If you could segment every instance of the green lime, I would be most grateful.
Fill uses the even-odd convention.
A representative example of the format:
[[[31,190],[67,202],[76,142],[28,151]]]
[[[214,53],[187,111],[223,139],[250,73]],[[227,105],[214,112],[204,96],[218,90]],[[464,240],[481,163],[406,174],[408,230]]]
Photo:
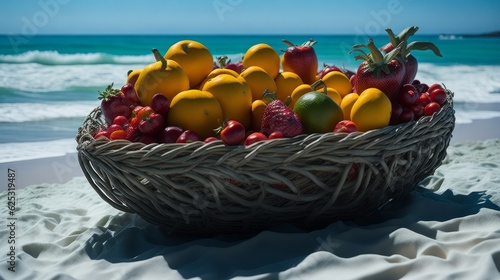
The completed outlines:
[[[299,115],[303,125],[305,133],[323,133],[332,132],[336,124],[343,119],[343,111],[335,101],[325,94],[316,91],[312,91],[301,96],[294,105],[293,110],[295,112]]]

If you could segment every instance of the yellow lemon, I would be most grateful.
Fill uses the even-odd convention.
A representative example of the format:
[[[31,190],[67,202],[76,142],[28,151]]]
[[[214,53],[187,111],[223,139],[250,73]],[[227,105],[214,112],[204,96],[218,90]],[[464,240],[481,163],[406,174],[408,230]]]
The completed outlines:
[[[340,106],[342,108],[345,120],[350,120],[351,117],[350,116],[352,107],[358,98],[360,96],[356,93],[350,93],[343,97]]]
[[[150,106],[152,97],[157,93],[160,93],[167,97],[170,102],[176,94],[182,91],[189,89],[189,81],[188,77],[181,67],[176,61],[163,58],[156,49],[152,49],[157,61],[146,66],[141,72],[134,86],[138,97],[143,106]]]
[[[136,69],[134,70],[130,70],[127,74],[127,79],[126,83],[131,83],[129,84],[135,85],[136,82],[139,76],[143,69]]]
[[[294,106],[296,101],[303,95],[314,90],[313,89],[310,84],[301,84],[294,89],[291,95],[291,102],[289,106],[291,109]]]
[[[248,68],[251,66],[258,66],[262,68],[274,79],[278,74],[280,70],[280,56],[272,47],[267,44],[263,43],[259,43],[252,46],[247,50],[243,57],[242,62],[244,68]]]
[[[375,88],[368,88],[361,93],[352,107],[350,115],[351,120],[356,124],[359,131],[366,131],[386,127],[389,123],[391,117],[392,107],[391,102],[387,96],[381,91]]]
[[[322,79],[327,86],[334,89],[343,97],[348,94],[352,92],[352,85],[349,79],[345,74],[338,71],[331,71],[326,74]]]
[[[277,98],[280,100],[284,101],[287,97],[292,95],[293,91],[299,86],[303,84],[303,83],[302,79],[295,73],[286,71],[278,74],[274,80],[276,84],[277,90]]]
[[[244,78],[251,90],[253,100],[262,99],[262,95],[266,89],[268,92],[276,92],[277,88],[276,89],[276,84],[272,77],[262,68],[258,66],[251,66],[241,71],[240,76]]]
[[[323,85],[323,87],[319,87],[315,88],[315,90],[320,92],[325,93],[325,89],[326,90],[326,94],[331,98],[340,106],[342,98],[338,91],[330,87],[326,87],[326,89]]]
[[[204,138],[215,135],[214,129],[219,128],[219,121],[223,119],[222,108],[216,97],[209,92],[197,90],[187,90],[179,93],[172,99],[167,119],[169,125],[179,126],[185,129],[192,130]]]
[[[257,132],[261,130],[261,126],[263,113],[267,105],[263,100],[259,99],[258,100],[254,100],[252,103],[252,124],[251,126],[252,130]]]
[[[189,84],[191,88],[198,86],[213,69],[213,57],[210,51],[204,45],[199,42],[191,40],[182,40],[172,45],[167,51],[164,56],[164,58],[173,60],[179,63],[186,73],[189,79]]]
[[[251,114],[252,96],[250,88],[246,82],[242,77],[234,77],[228,74],[220,74],[213,78],[206,81],[202,90],[212,93],[218,100],[221,105],[225,119],[239,121],[245,128],[249,128],[251,123]]]
[[[199,86],[200,91],[201,90],[206,82],[207,81],[221,74],[228,74],[235,77],[239,77],[239,74],[235,71],[231,69],[221,68],[216,68],[218,69],[213,69],[207,76],[204,80]]]

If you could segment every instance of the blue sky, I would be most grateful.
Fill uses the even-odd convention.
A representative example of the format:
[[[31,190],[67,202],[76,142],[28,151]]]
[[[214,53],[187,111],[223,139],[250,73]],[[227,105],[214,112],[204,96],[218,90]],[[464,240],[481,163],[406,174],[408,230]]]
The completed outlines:
[[[25,0],[21,1],[7,0],[0,0],[0,34],[22,34],[26,35],[47,34],[280,34],[382,34],[387,26],[397,31],[411,25],[420,26],[419,34],[462,33],[480,33],[500,30],[500,0],[452,1],[439,0],[433,1],[401,0],[359,0],[355,1],[323,0],[275,0],[120,0]]]

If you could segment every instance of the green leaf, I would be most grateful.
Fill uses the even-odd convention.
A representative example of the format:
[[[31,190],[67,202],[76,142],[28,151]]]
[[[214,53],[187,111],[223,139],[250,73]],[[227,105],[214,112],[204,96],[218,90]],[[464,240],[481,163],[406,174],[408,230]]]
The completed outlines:
[[[373,62],[374,63],[379,65],[379,64],[383,63],[384,59],[384,56],[376,46],[372,38],[369,38],[369,44],[367,44],[367,48],[369,49]]]
[[[103,92],[98,91],[99,94],[98,99],[101,100],[107,100],[111,97],[119,93],[121,91],[118,89],[113,89],[113,87],[114,83],[111,83],[111,84],[107,86]]]
[[[355,50],[362,48],[366,48],[368,46],[365,44],[356,44],[352,46],[352,51],[351,49],[350,53]]]
[[[384,63],[386,64],[393,60],[400,52],[403,45],[407,43],[406,42],[402,42],[391,51],[384,56]]]
[[[417,32],[419,28],[416,26],[411,26],[405,29],[396,36],[396,37],[398,40],[399,41],[398,44],[402,41],[406,41]]]
[[[393,46],[397,46],[399,44],[399,40],[396,37],[391,29],[387,28],[386,31],[388,34],[389,39],[391,43]]]
[[[408,51],[415,50],[430,50],[434,52],[434,54],[440,57],[442,57],[442,55],[439,50],[434,44],[430,42],[426,42],[416,41],[416,42],[409,43],[407,47]]]
[[[356,61],[357,60],[371,61],[371,58],[366,54],[359,54],[354,57]]]

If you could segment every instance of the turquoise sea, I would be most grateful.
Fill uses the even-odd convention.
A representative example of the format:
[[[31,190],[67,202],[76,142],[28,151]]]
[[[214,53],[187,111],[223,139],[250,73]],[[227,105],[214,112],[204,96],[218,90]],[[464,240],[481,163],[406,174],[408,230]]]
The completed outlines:
[[[98,105],[98,91],[113,82],[117,88],[125,82],[127,70],[141,68],[153,61],[152,48],[165,52],[171,44],[183,39],[197,40],[207,46],[214,56],[226,55],[233,60],[239,60],[248,48],[254,44],[264,42],[279,50],[287,46],[280,41],[286,38],[298,45],[312,37],[319,42],[314,46],[321,65],[325,62],[355,70],[359,63],[349,51],[353,44],[367,43],[368,37],[353,35],[296,35],[292,36],[270,35],[199,35],[170,36],[164,35],[150,36],[115,35],[41,36],[25,37],[13,35],[2,35],[0,42],[0,162],[40,155],[48,155],[75,151],[76,144],[74,138],[78,128],[87,114]],[[412,36],[412,40],[431,41],[441,50],[442,58],[436,56],[430,51],[413,52],[420,64],[417,79],[428,84],[443,83],[455,93],[457,123],[469,122],[475,119],[500,117],[500,110],[479,111],[480,104],[500,103],[500,38],[461,37],[443,38],[438,35]],[[373,39],[379,47],[387,42],[387,36],[377,36]]]

